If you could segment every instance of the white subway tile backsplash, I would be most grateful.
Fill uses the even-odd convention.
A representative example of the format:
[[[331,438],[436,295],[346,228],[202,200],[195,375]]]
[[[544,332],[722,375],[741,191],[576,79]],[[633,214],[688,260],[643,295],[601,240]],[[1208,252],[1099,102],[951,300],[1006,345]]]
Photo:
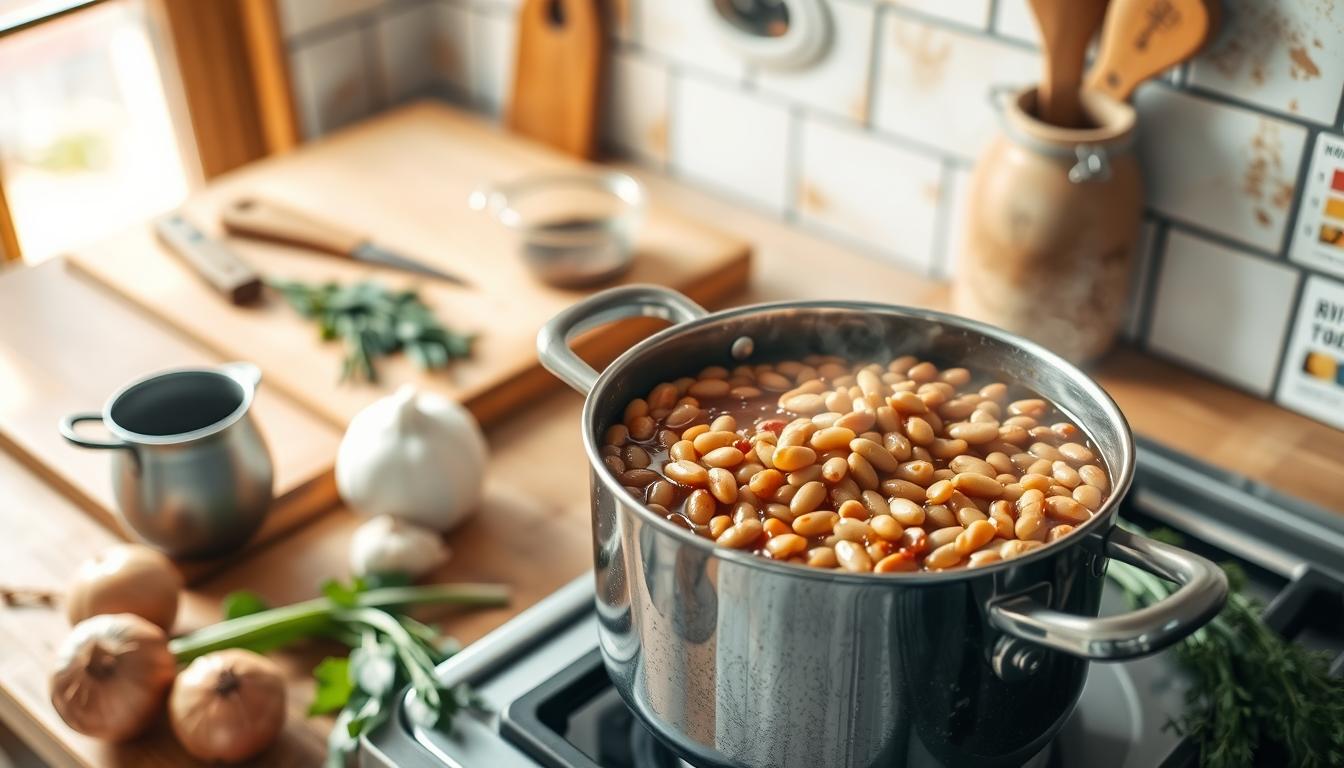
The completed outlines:
[[[873,31],[876,10],[871,6],[845,2],[837,2],[829,5],[833,25],[831,42],[824,56],[811,66],[797,70],[763,69],[757,76],[757,82],[762,90],[800,101],[807,106],[826,111],[862,123],[867,121],[869,113],[868,93]]]
[[[361,29],[351,29],[302,46],[290,54],[290,65],[304,132],[307,138],[316,137],[369,114],[374,106],[374,98],[368,78]]]
[[[957,157],[972,161],[998,129],[998,115],[991,104],[991,90],[998,85],[1015,89],[1038,80],[1039,54],[974,33],[956,31],[886,12],[879,35],[880,61],[874,123],[881,129],[922,142]]]
[[[386,0],[279,0],[278,7],[281,26],[285,37],[290,38],[329,23],[371,11],[383,5]]]
[[[1039,38],[1029,0],[823,0],[833,22],[832,46],[812,65],[792,71],[749,66],[730,48],[707,0],[605,0],[609,52],[601,126],[605,145],[692,182],[722,191],[807,228],[938,278],[952,276],[963,242],[974,161],[1000,125],[989,94],[1030,85],[1040,78]],[[1337,126],[1344,88],[1344,0],[1223,0],[1225,29],[1199,58],[1138,91],[1139,155],[1145,178],[1147,211],[1132,280],[1123,337],[1266,396],[1301,271],[1291,262],[1276,262],[1302,190],[1296,188],[1310,123]],[[507,106],[512,83],[519,0],[279,0],[296,99],[307,135],[317,136],[416,93],[440,88],[496,115]]]
[[[440,82],[449,87],[457,96],[469,96],[472,90],[471,71],[470,12],[466,7],[453,3],[444,3],[437,4],[437,17],[434,24],[434,67]]]
[[[437,80],[436,36],[439,17],[437,4],[421,3],[382,16],[377,22],[378,56],[383,95],[390,100],[396,102],[426,91]]]
[[[784,213],[787,203],[789,113],[784,107],[723,84],[686,76],[675,82],[671,120],[671,156],[673,168],[679,173],[693,180],[734,194],[777,213]]]
[[[744,76],[745,66],[742,60],[723,40],[713,18],[711,4],[708,0],[628,0],[638,26],[641,45],[685,67],[713,72],[737,80]]]
[[[1214,90],[1237,99],[1282,112],[1298,115],[1320,123],[1334,124],[1344,86],[1344,7],[1331,0],[1295,0],[1288,2],[1257,0],[1224,0],[1224,28],[1216,41],[1191,64],[1189,84]]]
[[[512,86],[517,33],[516,17],[511,13],[474,11],[470,17],[472,95],[476,102],[492,114],[499,114],[507,105]]]
[[[1140,114],[1139,149],[1150,206],[1173,217],[1266,250],[1278,251],[1293,202],[1300,160],[1306,138],[1306,130],[1294,124],[1157,85],[1147,85],[1138,92],[1136,102]]]
[[[927,275],[933,271],[935,256],[935,232],[942,180],[942,165],[937,159],[880,141],[870,134],[810,118],[803,123],[801,133],[801,170],[796,191],[799,219],[841,238],[855,240]]]
[[[994,13],[993,28],[996,33],[1040,46],[1040,37],[1033,13],[1027,0],[998,0]]]
[[[1169,232],[1154,299],[1149,342],[1152,348],[1266,397],[1270,391],[1299,274],[1291,268],[1242,253],[1175,229]]]
[[[893,6],[906,8],[949,21],[981,29],[985,29],[989,21],[990,11],[990,0],[883,0]]]
[[[668,109],[670,74],[666,66],[626,52],[612,50],[608,63],[607,93],[603,127],[606,143],[647,162],[660,166],[665,165],[668,155]]]

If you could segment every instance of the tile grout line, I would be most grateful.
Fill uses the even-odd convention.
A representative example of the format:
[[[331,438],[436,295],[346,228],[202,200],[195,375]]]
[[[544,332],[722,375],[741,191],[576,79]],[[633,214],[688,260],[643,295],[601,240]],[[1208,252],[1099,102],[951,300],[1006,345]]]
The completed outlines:
[[[1284,328],[1281,333],[1279,341],[1279,350],[1276,356],[1276,363],[1268,392],[1264,397],[1274,402],[1278,402],[1277,393],[1283,377],[1283,372],[1300,309],[1308,278],[1306,274],[1299,272],[1294,290]]]
[[[955,187],[955,167],[945,159],[940,162],[940,182],[939,199],[936,214],[934,243],[932,243],[933,259],[929,269],[925,270],[925,276],[950,281],[952,277],[949,267],[952,255],[949,251],[952,239],[952,215],[954,208],[953,192]]]
[[[1145,206],[1143,213],[1157,220],[1162,220],[1176,229],[1212,242],[1225,248],[1256,257],[1263,260],[1284,266],[1284,260],[1274,251],[1258,246],[1249,244],[1203,226],[1186,220],[1150,206]]]
[[[802,136],[804,116],[800,108],[795,107],[789,110],[786,137],[786,163],[784,201],[781,217],[787,224],[796,224],[800,217],[799,207],[800,203],[803,168],[803,154],[804,150]]]
[[[1278,249],[1283,261],[1290,262],[1289,252],[1297,231],[1298,220],[1302,213],[1310,169],[1321,133],[1320,129],[1309,129],[1299,161],[1299,166],[1295,181],[1294,198],[1287,214],[1289,222],[1286,226]]]
[[[885,6],[881,5],[873,8],[871,27],[869,34],[869,55],[866,64],[867,68],[864,98],[866,103],[864,119],[858,122],[861,129],[871,130],[875,120],[876,107],[879,96],[878,84],[881,71],[882,54],[881,50],[882,32],[885,26]]]
[[[1165,265],[1168,238],[1170,230],[1170,222],[1159,218],[1154,218],[1153,229],[1146,273],[1142,275],[1143,283],[1136,292],[1139,302],[1138,315],[1133,342],[1142,349],[1148,350],[1156,296],[1162,269]]]
[[[376,20],[371,20],[360,31],[361,55],[363,59],[365,77],[370,96],[370,113],[377,112],[387,107],[389,102],[388,95],[384,92],[383,73],[379,53],[382,47],[377,39]]]

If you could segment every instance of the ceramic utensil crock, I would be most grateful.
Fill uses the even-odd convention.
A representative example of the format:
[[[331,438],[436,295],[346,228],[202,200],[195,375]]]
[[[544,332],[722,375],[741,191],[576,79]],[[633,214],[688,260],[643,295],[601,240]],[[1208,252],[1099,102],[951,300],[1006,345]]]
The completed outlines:
[[[1092,91],[1081,94],[1085,119],[1095,127],[1074,129],[1052,126],[1036,118],[1035,88],[1017,93],[1003,108],[1003,129],[978,162],[971,181],[963,251],[959,255],[953,287],[954,311],[1036,341],[1075,363],[1094,359],[1110,346],[1124,317],[1132,262],[1139,230],[1142,202],[1139,167],[1131,149],[1136,117],[1131,106]]]
[[[230,363],[215,369],[197,368],[163,371],[130,383],[109,398],[101,413],[83,413],[67,416],[59,426],[64,439],[84,448],[109,450],[112,454],[112,479],[119,512],[125,524],[149,543],[176,557],[204,557],[223,553],[243,545],[262,523],[272,500],[273,467],[267,448],[248,413],[261,377],[259,368],[249,363]],[[101,421],[112,439],[96,439],[79,434],[75,427],[84,421]]]

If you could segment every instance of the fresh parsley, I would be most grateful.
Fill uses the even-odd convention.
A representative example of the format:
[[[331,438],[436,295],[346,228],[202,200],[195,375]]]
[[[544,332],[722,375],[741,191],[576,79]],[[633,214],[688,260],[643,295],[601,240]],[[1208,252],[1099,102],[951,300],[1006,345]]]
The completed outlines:
[[[1226,606],[1217,617],[1175,647],[1176,657],[1193,678],[1185,712],[1167,726],[1197,743],[1202,768],[1238,768],[1251,765],[1290,765],[1299,768],[1327,768],[1344,765],[1344,680],[1330,676],[1327,656],[1283,639],[1261,620],[1262,606],[1240,593],[1246,575],[1234,564],[1224,564],[1231,588]],[[1177,587],[1132,566],[1112,560],[1107,576],[1124,590],[1131,602],[1138,606],[1149,605],[1170,595]],[[1180,537],[1161,530],[1152,536],[1175,544]]]
[[[376,382],[378,378],[374,362],[376,358],[403,351],[423,370],[442,369],[455,360],[471,357],[474,336],[455,332],[441,324],[415,290],[391,290],[374,281],[364,281],[342,286],[336,283],[313,284],[296,281],[271,280],[268,284],[283,296],[288,304],[303,316],[317,322],[321,340],[341,339],[346,351],[339,378],[342,382],[362,379],[369,382]]]

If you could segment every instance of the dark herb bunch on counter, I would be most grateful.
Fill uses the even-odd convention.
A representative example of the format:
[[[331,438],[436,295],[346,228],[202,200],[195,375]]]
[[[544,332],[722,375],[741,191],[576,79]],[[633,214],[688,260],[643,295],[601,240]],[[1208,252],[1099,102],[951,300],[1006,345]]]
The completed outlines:
[[[1298,768],[1331,768],[1344,765],[1344,680],[1330,676],[1327,656],[1283,639],[1261,620],[1262,606],[1240,593],[1246,575],[1234,564],[1223,564],[1231,589],[1226,606],[1216,618],[1175,647],[1176,657],[1193,679],[1185,713],[1168,724],[1178,733],[1194,740],[1199,749],[1199,764],[1205,768],[1240,768],[1257,765],[1283,765]],[[1131,566],[1112,560],[1107,574],[1136,606],[1149,605],[1170,595],[1178,587]],[[1150,536],[1179,545],[1179,535],[1159,530]]]
[[[374,362],[376,358],[404,350],[422,369],[431,370],[446,367],[452,360],[470,357],[474,336],[458,333],[441,324],[415,290],[391,290],[376,282],[364,281],[344,286],[335,283],[313,284],[294,281],[270,281],[269,285],[283,296],[289,305],[305,317],[318,321],[320,337],[324,340],[341,339],[346,349],[340,376],[341,381],[359,380],[376,382],[378,377]]]

